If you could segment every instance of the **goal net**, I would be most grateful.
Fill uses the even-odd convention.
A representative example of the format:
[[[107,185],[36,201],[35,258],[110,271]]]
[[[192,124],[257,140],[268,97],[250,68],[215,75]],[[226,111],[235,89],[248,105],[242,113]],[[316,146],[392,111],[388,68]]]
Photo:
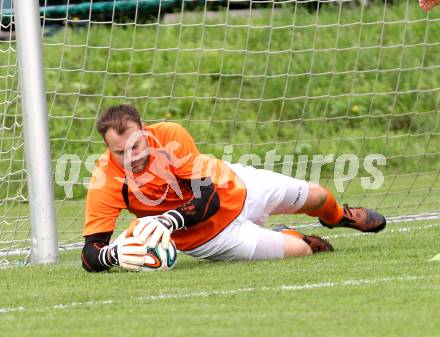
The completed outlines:
[[[135,1],[96,1],[89,3],[45,0],[41,4],[45,76],[59,243],[61,248],[75,247],[81,242],[86,188],[97,156],[106,149],[95,128],[97,114],[113,104],[129,103],[138,108],[145,122],[173,121],[183,124],[193,136],[201,152],[298,177],[317,181],[333,190],[341,202],[375,208],[398,223],[410,219],[437,219],[440,212],[440,116],[439,112],[440,90],[440,8],[427,14],[419,9],[417,1],[372,2],[224,1],[139,0]],[[10,1],[2,0],[0,50],[0,261],[26,261],[31,242],[18,71],[13,18],[8,13]],[[303,216],[271,219],[271,223],[310,224],[314,219]],[[125,214],[118,227],[122,229],[129,215]]]

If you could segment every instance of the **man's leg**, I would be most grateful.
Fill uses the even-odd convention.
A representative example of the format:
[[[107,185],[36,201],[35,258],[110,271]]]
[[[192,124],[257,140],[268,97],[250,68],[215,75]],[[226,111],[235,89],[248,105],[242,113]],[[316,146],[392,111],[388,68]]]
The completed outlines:
[[[333,247],[327,241],[320,238],[321,237],[304,235],[297,231],[286,227],[275,231],[263,228],[259,228],[258,239],[256,247],[253,255],[252,260],[258,260],[280,258],[306,256],[320,252],[333,251]]]
[[[258,228],[258,239],[252,259],[253,260],[275,259],[279,258],[299,256],[307,256],[312,254],[312,250],[308,244],[298,236],[289,235],[263,228]]]
[[[262,225],[270,214],[293,214],[304,213],[313,217],[317,217],[322,225],[329,228],[340,227],[344,227],[356,229],[365,232],[377,232],[383,229],[386,225],[386,221],[384,217],[375,211],[362,207],[350,207],[347,205],[339,205],[330,191],[321,186],[274,172],[266,170],[249,168],[241,168],[238,172],[240,177],[245,181],[248,192],[248,197],[250,201],[247,206],[247,218],[253,222]]]
[[[283,251],[283,257],[305,256],[312,255],[313,253],[312,249],[302,238],[292,235],[290,235],[282,233],[283,237],[284,248]]]
[[[306,201],[300,209],[293,212],[289,209],[289,205],[295,194],[289,195],[289,191],[295,191],[295,182],[293,182],[291,188],[287,187],[286,194],[283,200],[273,214],[287,213],[285,214],[299,213],[303,213],[313,217],[318,217],[321,224],[326,227],[330,228],[339,227],[346,227],[356,229],[365,232],[377,232],[386,227],[386,221],[384,217],[375,211],[362,207],[350,207],[347,205],[342,206],[337,203],[332,193],[323,187],[316,184],[309,183],[308,193]]]
[[[237,220],[220,233],[216,237],[204,244],[192,250],[183,252],[193,257],[219,261],[256,260],[279,259],[287,257],[300,256],[306,256],[319,251],[327,251],[332,250],[332,246],[325,241],[317,237],[303,235],[296,231],[289,229],[282,229],[282,231],[276,231],[263,228],[249,220],[241,221]]]
[[[310,216],[314,217],[318,217],[326,223],[331,224],[335,224],[339,223],[342,219],[344,215],[344,210],[342,206],[338,204],[334,197],[332,193],[323,187],[317,184],[309,183],[309,191],[307,199],[304,205],[297,213],[304,213]]]

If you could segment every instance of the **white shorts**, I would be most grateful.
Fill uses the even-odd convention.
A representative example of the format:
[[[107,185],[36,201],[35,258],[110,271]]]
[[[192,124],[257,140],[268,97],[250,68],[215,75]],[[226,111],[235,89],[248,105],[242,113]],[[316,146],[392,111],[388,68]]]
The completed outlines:
[[[247,195],[243,209],[238,217],[218,235],[206,243],[190,251],[184,251],[188,255],[199,258],[206,258],[212,260],[247,260],[283,257],[284,248],[283,235],[279,233],[259,227],[264,224],[270,214],[292,214],[301,209],[307,199],[309,187],[308,182],[285,176],[278,173],[239,164],[232,164],[225,162],[238,176],[245,184],[247,191]],[[255,252],[257,245],[265,250],[268,245],[273,245],[273,252]]]

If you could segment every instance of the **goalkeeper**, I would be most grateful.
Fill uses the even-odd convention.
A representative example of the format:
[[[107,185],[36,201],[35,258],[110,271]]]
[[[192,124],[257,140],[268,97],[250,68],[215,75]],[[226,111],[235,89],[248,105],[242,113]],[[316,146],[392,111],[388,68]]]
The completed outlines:
[[[318,218],[321,224],[329,228],[347,227],[366,232],[378,232],[385,227],[386,221],[383,216],[369,209],[359,207],[339,206],[331,192],[323,187],[266,170],[230,163],[200,154],[190,134],[180,124],[165,122],[144,126],[136,109],[128,105],[112,106],[97,119],[97,127],[108,149],[100,157],[94,170],[88,192],[84,228],[85,245],[82,251],[82,265],[88,271],[104,271],[116,265],[135,272],[141,269],[146,252],[145,243],[147,239],[153,248],[160,241],[166,248],[171,237],[179,250],[193,257],[214,260],[258,260],[310,255],[314,253],[333,250],[331,244],[316,236],[309,236],[288,228],[280,228],[276,231],[260,227],[271,214],[296,214],[303,213]],[[114,244],[109,244],[117,219],[124,208],[135,215],[138,220]]]

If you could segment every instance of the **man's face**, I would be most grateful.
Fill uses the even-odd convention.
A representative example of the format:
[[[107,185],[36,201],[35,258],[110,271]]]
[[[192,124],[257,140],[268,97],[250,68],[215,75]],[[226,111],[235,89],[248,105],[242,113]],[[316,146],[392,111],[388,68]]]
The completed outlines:
[[[119,164],[127,170],[137,173],[142,172],[145,168],[148,162],[149,157],[147,153],[148,142],[141,131],[142,130],[136,123],[129,121],[127,124],[127,129],[123,134],[119,135],[114,129],[110,128],[106,133],[104,138],[108,147],[112,154]],[[125,149],[128,140],[130,141],[126,150]],[[137,134],[133,139],[135,133]]]

